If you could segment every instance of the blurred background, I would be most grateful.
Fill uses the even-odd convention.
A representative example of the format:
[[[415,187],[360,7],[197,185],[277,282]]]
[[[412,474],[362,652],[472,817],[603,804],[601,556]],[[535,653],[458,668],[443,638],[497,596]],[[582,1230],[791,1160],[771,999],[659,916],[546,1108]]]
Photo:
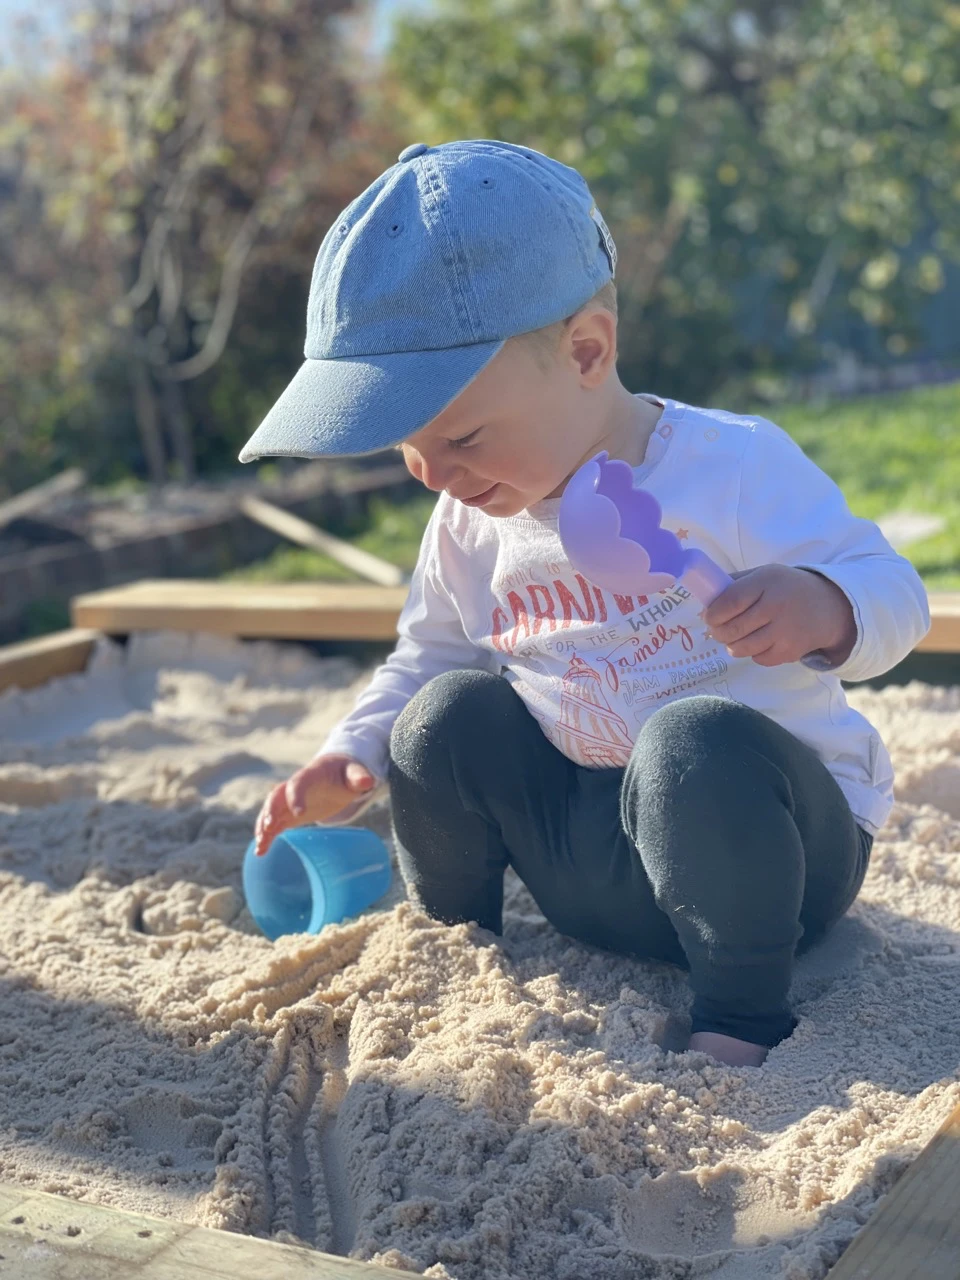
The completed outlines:
[[[330,222],[409,142],[484,136],[529,144],[579,168],[589,182],[619,247],[621,378],[630,389],[774,417],[839,482],[857,513],[886,521],[932,588],[960,588],[960,5],[920,0],[429,0],[405,4],[343,0],[143,0],[0,0],[0,501],[78,467],[85,486],[27,527],[0,523],[0,597],[4,555],[38,554],[43,537],[109,544],[103,511],[125,501],[127,537],[165,501],[201,501],[254,481],[281,495],[293,472],[279,463],[241,469],[237,452],[300,363],[311,262]],[[334,530],[410,568],[433,497],[401,486],[332,515]],[[215,570],[271,578],[352,575],[314,551],[254,548]],[[44,584],[8,625],[23,635],[63,624],[64,587]],[[186,559],[179,572],[213,572]]]

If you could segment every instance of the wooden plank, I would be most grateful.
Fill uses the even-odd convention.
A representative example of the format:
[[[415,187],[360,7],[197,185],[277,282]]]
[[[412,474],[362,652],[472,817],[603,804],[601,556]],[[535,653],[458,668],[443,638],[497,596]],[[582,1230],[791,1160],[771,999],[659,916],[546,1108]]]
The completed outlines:
[[[85,473],[78,468],[69,468],[56,476],[16,495],[10,499],[0,502],[0,527],[21,516],[40,509],[53,499],[71,492],[81,487],[86,481]]]
[[[85,670],[99,634],[96,630],[73,628],[17,644],[0,647],[0,691],[13,687],[27,689],[39,686],[52,679]]]
[[[248,517],[300,545],[326,554],[365,578],[384,586],[400,586],[407,577],[399,567],[324,531],[307,521],[272,504],[249,495],[241,501],[241,509]]]
[[[167,579],[139,581],[128,586],[76,596],[71,604],[74,626],[93,627],[112,634],[154,629],[195,630],[252,637],[306,639],[391,639],[406,595],[406,586],[377,588],[359,584],[264,584]],[[915,651],[960,653],[960,593],[930,593],[932,629]]]
[[[956,1108],[892,1189],[828,1275],[828,1280],[958,1280],[960,1276],[960,1107]]]
[[[916,651],[935,652],[960,653],[960,592],[933,592],[929,595],[931,615],[931,629],[927,636],[916,646]]]
[[[258,1280],[377,1280],[414,1273],[367,1264],[309,1249],[96,1205],[0,1183],[0,1275],[6,1280],[236,1280],[240,1277],[254,1277]]]
[[[389,640],[395,637],[397,620],[407,593],[407,587],[301,583],[266,584],[196,580],[145,580],[128,586],[77,596],[71,606],[74,625],[96,628],[109,634],[124,634],[134,631],[167,629],[256,638]]]
[[[346,468],[342,473],[339,469],[333,472],[332,486],[335,491],[345,493],[364,492],[395,485],[414,486],[413,478],[404,463],[392,463],[356,468]]]
[[[248,519],[239,508],[240,493],[230,498],[227,506],[201,517],[186,512],[159,527],[101,545],[71,544],[41,547],[16,555],[0,556],[0,637],[11,642],[18,637],[25,609],[31,600],[46,599],[67,602],[71,596],[148,578],[179,577],[186,570],[193,576],[214,575],[270,554],[278,544],[278,536]],[[262,487],[263,496],[302,516],[322,523],[353,508],[362,508],[371,494],[385,491],[400,495],[422,490],[404,465],[393,464],[324,474],[320,468],[305,468],[280,485]]]

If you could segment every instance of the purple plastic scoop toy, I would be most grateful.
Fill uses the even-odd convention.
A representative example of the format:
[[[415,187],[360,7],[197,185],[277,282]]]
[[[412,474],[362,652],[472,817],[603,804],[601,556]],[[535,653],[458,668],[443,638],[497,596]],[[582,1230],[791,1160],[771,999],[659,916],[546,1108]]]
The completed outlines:
[[[620,595],[652,594],[680,582],[706,607],[734,580],[700,549],[685,549],[675,535],[661,527],[662,509],[651,493],[633,486],[632,468],[624,460],[610,460],[605,450],[580,467],[570,479],[563,494],[559,511],[559,534],[567,556],[574,568],[595,584]]]

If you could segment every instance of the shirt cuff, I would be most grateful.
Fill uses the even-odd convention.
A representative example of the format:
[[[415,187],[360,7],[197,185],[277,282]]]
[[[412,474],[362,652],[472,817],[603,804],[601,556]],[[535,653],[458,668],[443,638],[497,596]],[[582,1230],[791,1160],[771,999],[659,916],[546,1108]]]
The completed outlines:
[[[349,730],[335,728],[316,753],[314,758],[329,754],[347,754],[363,765],[374,777],[378,785],[385,783],[387,778],[389,755],[389,747],[377,738],[372,740],[368,736],[352,735]]]
[[[850,652],[842,662],[837,664],[831,663],[822,650],[817,650],[806,655],[799,661],[813,671],[838,673],[859,660],[864,644],[865,632],[860,611],[857,602],[837,575],[830,571],[835,567],[830,565],[820,565],[800,564],[795,567],[817,574],[829,580],[842,591],[851,606],[856,629],[856,637]]]

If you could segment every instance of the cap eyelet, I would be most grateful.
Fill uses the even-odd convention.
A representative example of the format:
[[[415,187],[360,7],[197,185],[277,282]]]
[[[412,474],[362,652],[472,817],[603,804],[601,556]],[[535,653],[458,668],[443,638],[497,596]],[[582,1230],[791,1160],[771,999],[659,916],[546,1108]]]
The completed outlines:
[[[345,223],[342,223],[338,226],[337,231],[340,236],[344,236],[348,234],[349,230],[349,226]]]
[[[387,228],[386,233],[388,237],[395,238],[401,234],[404,228],[404,224],[401,222],[396,222]]]
[[[482,188],[488,189],[492,188],[495,184],[493,179],[489,177],[485,177],[480,180],[480,184]]]

